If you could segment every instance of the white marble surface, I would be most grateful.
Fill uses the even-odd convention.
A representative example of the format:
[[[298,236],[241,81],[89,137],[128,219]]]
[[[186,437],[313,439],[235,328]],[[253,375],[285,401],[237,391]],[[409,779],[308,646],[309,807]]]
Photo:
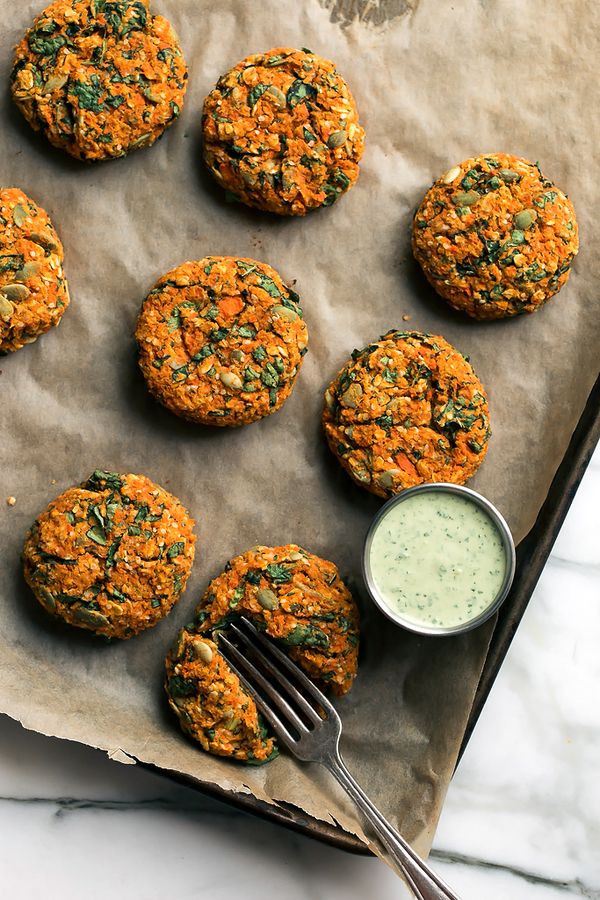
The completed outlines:
[[[589,469],[463,761],[450,788],[431,859],[465,900],[549,900],[572,897],[600,898],[600,488],[600,449]],[[385,900],[407,896],[393,873],[376,860],[355,857],[318,844],[238,812],[130,766],[111,762],[101,753],[24,731],[15,723],[0,716],[0,851],[1,895],[12,900],[28,900],[40,896],[54,900],[148,900],[176,896],[179,900],[283,897],[287,900],[349,900],[364,897]]]

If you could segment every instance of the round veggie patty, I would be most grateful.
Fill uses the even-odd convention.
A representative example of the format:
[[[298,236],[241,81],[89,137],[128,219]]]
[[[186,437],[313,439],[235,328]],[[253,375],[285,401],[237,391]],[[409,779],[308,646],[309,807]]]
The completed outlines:
[[[331,205],[357,181],[364,142],[364,131],[359,124],[355,101],[344,79],[337,73],[334,64],[307,50],[276,48],[267,53],[248,56],[220,79],[205,101],[203,115],[204,160],[217,181],[247,205],[282,215],[303,215],[311,209]]]
[[[14,351],[31,342],[54,326],[58,324],[69,303],[69,293],[63,270],[63,247],[47,213],[18,188],[0,188],[0,352]]]
[[[358,610],[335,565],[314,555],[294,544],[271,548],[260,545],[232,559],[223,572],[210,583],[198,606],[194,621],[183,628],[166,661],[166,689],[170,704],[179,719],[182,729],[211,753],[254,763],[266,762],[276,754],[276,746],[257,711],[254,701],[217,649],[218,632],[241,615],[251,618],[257,627],[273,638],[310,677],[340,696],[350,690],[357,669],[359,626]]]
[[[454,307],[478,319],[494,319],[535,311],[554,295],[567,281],[574,257],[578,250],[578,229],[573,206],[565,194],[543,175],[538,165],[508,154],[490,154],[467,160],[451,169],[431,187],[414,217],[412,239],[413,252],[433,288]]]
[[[161,16],[152,16],[143,0],[56,0],[36,18],[16,49],[12,77],[12,94],[16,104],[34,130],[43,132],[51,143],[79,159],[92,161],[124,156],[131,151],[152,145],[178,116],[182,108],[186,86],[187,69],[178,40],[169,22]]]
[[[426,482],[449,482],[461,484],[473,475],[485,456],[490,433],[487,401],[484,389],[467,359],[442,337],[416,332],[392,331],[376,342],[353,354],[326,391],[322,421],[329,446],[344,468],[357,484],[382,497],[390,497],[406,488]]]
[[[208,257],[198,261],[187,262],[162,277],[143,303],[136,330],[140,367],[152,394],[171,411],[193,422],[221,426],[241,426],[278,411],[291,392],[306,349],[308,336],[297,294],[284,284],[277,272],[269,266],[250,259],[229,257]]]
[[[25,577],[40,604],[48,613],[70,624],[107,637],[126,639],[155,624],[168,613],[184,589],[194,561],[194,521],[178,499],[142,475],[120,475],[97,470],[81,486],[70,488],[54,500],[35,521],[26,538],[23,555]]]

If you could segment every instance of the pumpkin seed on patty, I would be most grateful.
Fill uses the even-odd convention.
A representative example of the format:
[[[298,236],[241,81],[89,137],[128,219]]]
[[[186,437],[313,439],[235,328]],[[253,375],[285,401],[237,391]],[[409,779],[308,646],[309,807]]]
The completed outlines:
[[[2,295],[9,300],[16,302],[21,302],[29,297],[31,293],[30,289],[25,285],[21,283],[10,283],[12,284],[0,285],[0,295]]]
[[[461,173],[461,169],[459,166],[455,166],[449,170],[442,178],[443,184],[450,184],[454,182],[458,178]]]
[[[192,642],[191,647],[196,658],[207,664],[211,664],[213,657],[213,652],[211,647],[205,642],[199,639],[197,639]]]
[[[27,219],[28,214],[23,205],[17,204],[13,210],[13,219],[15,223],[18,227],[22,227],[25,223]]]
[[[517,229],[524,231],[528,229],[533,225],[537,218],[537,214],[536,210],[528,208],[530,209],[525,209],[515,215],[514,220],[514,224]]]
[[[271,314],[279,316],[288,319],[289,321],[293,321],[298,320],[299,316],[297,312],[289,307],[283,306],[271,306]]]
[[[12,316],[14,312],[14,306],[12,302],[8,300],[4,294],[0,293],[0,316],[4,321],[8,321]]]
[[[332,133],[329,137],[327,141],[327,146],[331,149],[336,149],[340,147],[345,143],[348,138],[348,134],[345,130],[341,130]]]
[[[260,588],[257,592],[257,598],[258,602],[263,609],[270,610],[274,610],[278,608],[279,602],[276,594],[268,588]]]
[[[453,203],[458,206],[471,206],[481,199],[481,195],[475,190],[465,192],[461,192],[453,197]]]
[[[73,611],[72,616],[76,623],[94,629],[106,628],[110,625],[108,618],[98,611],[88,609],[84,607],[79,607]]]
[[[219,377],[222,382],[225,386],[236,390],[240,390],[243,388],[244,384],[241,378],[236,374],[232,372],[222,372]]]

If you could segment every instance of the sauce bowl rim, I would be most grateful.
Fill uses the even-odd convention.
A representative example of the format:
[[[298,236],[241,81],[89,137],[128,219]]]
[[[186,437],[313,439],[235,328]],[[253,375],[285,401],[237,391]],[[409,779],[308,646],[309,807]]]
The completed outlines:
[[[362,557],[362,574],[369,596],[384,615],[396,624],[414,633],[423,635],[440,636],[461,634],[473,630],[491,618],[498,610],[509,594],[516,570],[516,550],[514,540],[508,524],[497,508],[483,495],[466,486],[443,482],[432,482],[408,488],[386,501],[378,511],[371,522],[364,541]],[[506,569],[503,581],[499,591],[492,603],[476,617],[458,625],[452,626],[436,626],[411,621],[391,608],[385,601],[375,585],[370,563],[370,552],[373,538],[379,524],[391,508],[417,494],[436,493],[451,493],[467,498],[484,510],[496,526],[500,534],[504,551]]]

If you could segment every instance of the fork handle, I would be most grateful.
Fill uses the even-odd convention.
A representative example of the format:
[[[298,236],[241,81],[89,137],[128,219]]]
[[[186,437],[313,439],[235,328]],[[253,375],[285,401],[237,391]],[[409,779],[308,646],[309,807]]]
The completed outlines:
[[[363,791],[348,770],[338,752],[326,765],[329,770],[355,803],[366,819],[381,842],[387,850],[392,860],[418,900],[461,900],[418,855],[405,840],[387,821]]]

